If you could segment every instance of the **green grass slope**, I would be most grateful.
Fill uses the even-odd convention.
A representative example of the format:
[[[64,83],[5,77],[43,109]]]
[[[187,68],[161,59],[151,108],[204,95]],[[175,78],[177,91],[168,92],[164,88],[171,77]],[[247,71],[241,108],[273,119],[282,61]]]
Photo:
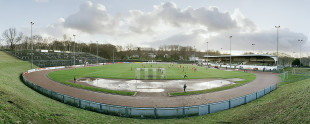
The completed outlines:
[[[201,116],[178,119],[168,119],[158,120],[146,119],[144,120],[119,117],[106,115],[88,111],[66,105],[41,95],[24,85],[20,80],[20,73],[29,68],[30,64],[27,62],[20,61],[0,51],[0,123],[70,123],[129,123],[133,124],[140,123],[168,123],[166,124],[175,123],[215,123],[222,122],[245,123],[310,123],[310,80],[305,80],[281,86],[276,90],[265,96],[259,99],[244,105],[228,110],[212,114]]]

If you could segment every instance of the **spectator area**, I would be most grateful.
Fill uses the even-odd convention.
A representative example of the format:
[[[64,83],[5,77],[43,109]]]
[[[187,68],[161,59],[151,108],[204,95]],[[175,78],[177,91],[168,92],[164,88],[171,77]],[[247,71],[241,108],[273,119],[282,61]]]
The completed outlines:
[[[277,61],[277,57],[276,56],[266,55],[262,55],[252,54],[250,55],[232,55],[231,57],[231,61],[232,65],[248,65],[265,66],[275,66]],[[205,61],[208,61],[208,63],[212,63],[216,64],[225,65],[230,64],[230,55],[225,55],[221,56],[204,56]]]
[[[68,52],[69,51],[59,52],[55,52],[51,51],[47,52],[41,52],[37,50],[35,51],[34,49],[33,54],[33,63],[38,66],[41,67],[45,67],[64,66],[73,65],[74,57],[74,53]],[[93,64],[97,63],[97,59],[98,57],[98,62],[101,63],[106,62],[107,60],[103,58],[92,54],[81,52],[76,52],[75,55],[76,56],[75,63],[76,65],[81,64],[85,64],[86,62],[89,64]],[[31,61],[31,51],[29,50],[26,50],[22,51],[6,51],[7,53],[20,59],[26,61]]]

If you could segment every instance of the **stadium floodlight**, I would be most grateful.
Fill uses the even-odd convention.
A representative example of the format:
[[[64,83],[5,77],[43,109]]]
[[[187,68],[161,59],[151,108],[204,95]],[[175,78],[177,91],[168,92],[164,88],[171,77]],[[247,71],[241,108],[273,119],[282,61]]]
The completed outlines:
[[[232,57],[231,50],[231,40],[232,36],[229,36],[230,40],[230,69],[231,67],[231,55]]]
[[[301,42],[304,40],[298,40],[300,43],[300,56],[299,54],[300,62],[300,68],[301,66]]]
[[[279,60],[278,56],[279,58],[278,53],[278,28],[279,30],[280,26],[275,26],[275,27],[277,30],[277,64],[276,62],[277,68],[277,72],[278,70],[278,60],[279,62],[278,58]]]
[[[113,60],[112,58],[113,61],[113,65],[114,63],[114,47],[113,50]]]
[[[32,41],[33,43],[32,30],[32,26],[35,24],[32,22],[30,22],[31,26],[31,44],[30,42],[31,48],[31,70],[33,67],[33,48]]]
[[[254,53],[254,48],[255,44],[252,44],[253,50],[253,55]]]
[[[208,65],[208,42],[206,42],[207,44],[207,67]]]
[[[194,47],[194,65],[195,63],[195,45]]]
[[[74,49],[73,51],[74,55],[74,59],[73,64],[75,67],[75,36],[77,35],[73,34],[74,40]]]
[[[98,60],[98,40],[97,43],[97,65],[99,63]]]

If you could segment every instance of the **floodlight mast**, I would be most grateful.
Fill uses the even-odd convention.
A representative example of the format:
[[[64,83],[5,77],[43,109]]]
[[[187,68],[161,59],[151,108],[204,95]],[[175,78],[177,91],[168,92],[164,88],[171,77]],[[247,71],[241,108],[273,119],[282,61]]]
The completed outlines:
[[[232,58],[231,49],[231,40],[232,36],[229,36],[230,40],[230,69],[231,67],[231,56]]]
[[[278,67],[279,56],[278,55],[278,28],[279,30],[280,26],[275,26],[275,27],[277,30],[277,64],[276,62],[277,68],[277,72],[279,70]]]
[[[30,22],[31,26],[31,44],[30,42],[31,46],[31,69],[33,69],[33,44],[32,41],[33,43],[32,30],[32,26],[35,24],[32,22]]]
[[[97,65],[99,63],[98,60],[98,40],[97,43]]]
[[[300,43],[300,56],[299,54],[300,62],[300,68],[301,66],[301,42],[304,40],[298,40]]]
[[[114,47],[113,50],[113,60],[112,58],[113,61],[113,65],[114,63]]]
[[[207,44],[207,67],[208,65],[208,42],[206,42]]]
[[[253,52],[254,55],[254,48],[255,44],[252,44]]]
[[[75,55],[76,57],[75,52],[75,36],[77,35],[73,34],[74,40],[74,51],[73,49],[74,55],[74,59],[73,64],[75,67]]]

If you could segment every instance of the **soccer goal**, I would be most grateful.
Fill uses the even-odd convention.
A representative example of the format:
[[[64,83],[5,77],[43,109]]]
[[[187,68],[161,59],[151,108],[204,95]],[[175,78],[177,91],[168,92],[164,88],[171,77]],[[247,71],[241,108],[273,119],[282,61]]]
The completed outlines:
[[[166,72],[165,68],[136,68],[135,74],[136,78],[136,79],[143,80],[157,80],[162,79],[160,80],[166,79]]]
[[[294,75],[310,75],[310,68],[293,68],[292,73]]]

